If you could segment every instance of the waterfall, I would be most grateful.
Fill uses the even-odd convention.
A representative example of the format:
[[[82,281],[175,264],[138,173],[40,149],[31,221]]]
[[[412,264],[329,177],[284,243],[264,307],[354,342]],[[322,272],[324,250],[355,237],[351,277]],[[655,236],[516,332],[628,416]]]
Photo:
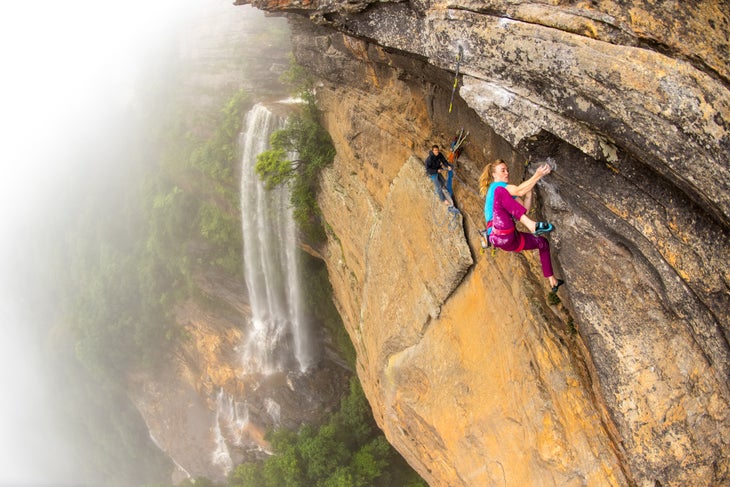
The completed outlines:
[[[286,185],[269,190],[265,189],[255,172],[256,156],[269,148],[269,138],[274,131],[283,127],[284,120],[259,103],[246,115],[245,126],[241,136],[242,158],[241,196],[244,273],[250,300],[252,315],[243,352],[243,359],[246,372],[256,372],[268,374],[290,370],[293,366],[304,372],[313,364],[313,346],[301,296],[300,267],[296,237],[296,228],[290,203],[290,192]]]

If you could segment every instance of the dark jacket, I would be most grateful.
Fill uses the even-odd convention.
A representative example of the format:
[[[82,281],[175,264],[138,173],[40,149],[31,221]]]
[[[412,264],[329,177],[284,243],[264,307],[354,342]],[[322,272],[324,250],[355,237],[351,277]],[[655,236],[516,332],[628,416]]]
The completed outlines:
[[[429,154],[425,161],[426,170],[429,175],[437,174],[440,169],[446,169],[452,166],[451,165],[440,151],[436,157],[431,151]]]

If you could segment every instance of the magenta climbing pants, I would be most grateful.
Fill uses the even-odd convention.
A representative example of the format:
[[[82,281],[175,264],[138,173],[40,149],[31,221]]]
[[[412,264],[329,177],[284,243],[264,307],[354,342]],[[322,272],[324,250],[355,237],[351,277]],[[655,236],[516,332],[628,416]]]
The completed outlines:
[[[506,251],[517,252],[538,249],[543,275],[547,278],[554,275],[551,261],[549,244],[546,238],[516,231],[514,222],[524,215],[526,210],[522,205],[515,201],[505,188],[500,187],[496,189],[494,196],[493,221],[492,232],[489,237],[490,241],[495,247]]]
[[[548,278],[554,275],[551,261],[549,243],[545,237],[514,231],[511,235],[490,235],[490,242],[496,247],[506,251],[519,252],[523,250],[531,250],[538,249],[542,270],[544,277]]]

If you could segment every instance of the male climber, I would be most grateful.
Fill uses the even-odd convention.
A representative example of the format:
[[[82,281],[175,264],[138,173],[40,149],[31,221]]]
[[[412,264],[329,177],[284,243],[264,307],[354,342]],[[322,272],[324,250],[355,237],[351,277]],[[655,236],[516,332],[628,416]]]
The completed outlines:
[[[427,173],[434,183],[435,191],[441,201],[449,207],[454,207],[453,198],[453,191],[452,187],[453,173],[453,167],[440,151],[438,145],[433,145],[430,152],[425,161],[425,164]],[[443,177],[438,171],[445,170],[448,175],[445,183]],[[447,195],[443,190],[446,189]]]

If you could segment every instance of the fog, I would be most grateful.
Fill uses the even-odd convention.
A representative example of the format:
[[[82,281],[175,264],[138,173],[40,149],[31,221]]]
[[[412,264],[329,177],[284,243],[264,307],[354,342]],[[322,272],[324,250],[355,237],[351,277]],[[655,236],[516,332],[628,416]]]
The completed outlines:
[[[134,100],[136,78],[145,70],[155,46],[168,41],[180,25],[194,18],[201,9],[213,4],[232,9],[231,0],[126,0],[118,3],[93,0],[39,1],[31,2],[5,2],[0,9],[0,64],[3,73],[0,83],[0,220],[2,227],[0,250],[0,373],[3,394],[0,403],[0,485],[56,485],[77,483],[75,447],[66,435],[67,428],[55,414],[53,398],[47,386],[50,379],[43,372],[43,347],[46,333],[58,318],[54,300],[57,294],[43,279],[48,261],[43,253],[54,248],[54,238],[62,238],[64,225],[75,196],[84,193],[87,172],[112,174],[126,169],[122,166],[88,167],[89,160],[74,155],[95,145],[95,134],[123,129],[113,126],[113,114],[118,113]],[[93,147],[93,151],[103,151],[104,147]],[[118,162],[124,157],[109,158]]]

